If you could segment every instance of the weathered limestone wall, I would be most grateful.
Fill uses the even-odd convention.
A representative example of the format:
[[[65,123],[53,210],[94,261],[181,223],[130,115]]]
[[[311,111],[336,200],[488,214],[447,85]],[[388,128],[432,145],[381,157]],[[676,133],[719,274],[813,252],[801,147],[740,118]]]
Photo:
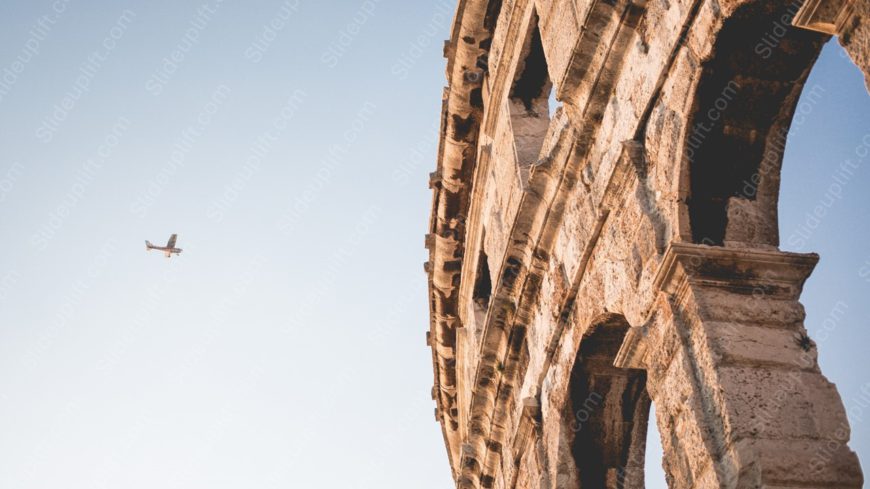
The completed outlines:
[[[870,3],[865,0],[807,0],[795,20],[795,25],[805,28],[838,36],[840,43],[864,73],[868,89],[870,89],[870,59]]]
[[[862,1],[855,1],[853,7],[854,13],[849,25],[845,31],[838,34],[841,43],[852,58],[865,74],[865,78],[868,89],[870,89],[870,49],[870,2]]]
[[[463,0],[444,51],[448,61],[438,168],[432,175],[433,209],[428,236],[431,324],[427,339],[433,350],[436,410],[458,488],[503,488],[643,487],[644,446],[650,402],[655,403],[670,487],[862,487],[860,463],[848,447],[849,429],[838,393],[819,371],[814,343],[806,336],[799,291],[818,257],[779,252],[776,205],[784,141],[798,97],[827,34],[790,26],[796,14],[818,31],[820,14],[836,9],[823,5],[809,14],[797,14],[802,3],[785,0]],[[866,2],[850,7],[852,53],[865,53]]]

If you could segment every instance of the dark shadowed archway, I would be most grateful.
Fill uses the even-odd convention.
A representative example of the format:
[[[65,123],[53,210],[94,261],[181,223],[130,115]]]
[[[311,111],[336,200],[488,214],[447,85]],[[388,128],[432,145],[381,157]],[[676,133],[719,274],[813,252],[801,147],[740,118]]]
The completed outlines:
[[[828,36],[792,27],[790,21],[802,2],[773,1],[754,3],[742,8],[725,22],[716,42],[714,56],[703,64],[693,110],[685,139],[689,191],[685,194],[691,231],[690,242],[723,246],[728,242],[766,246],[778,246],[777,209],[779,175],[786,138],[798,99],[810,70]]]
[[[616,489],[644,487],[644,457],[650,401],[646,388],[646,371],[614,367],[613,363],[629,327],[623,316],[613,316],[595,325],[581,343],[570,379],[570,420],[566,425],[571,431],[567,439],[571,441],[571,452],[577,471],[579,487]]]

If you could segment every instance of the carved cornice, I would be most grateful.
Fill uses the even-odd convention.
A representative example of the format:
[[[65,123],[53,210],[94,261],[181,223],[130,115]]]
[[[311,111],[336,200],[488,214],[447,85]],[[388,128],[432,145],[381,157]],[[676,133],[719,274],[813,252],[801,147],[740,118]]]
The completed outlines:
[[[645,327],[634,327],[629,329],[624,337],[623,342],[614,360],[614,366],[620,368],[646,369],[645,358],[646,356],[647,344],[644,340],[647,335],[647,328]]]
[[[853,0],[807,0],[795,16],[792,22],[795,26],[832,35],[842,35],[847,28],[854,13]]]
[[[476,164],[477,139],[481,117],[481,108],[474,100],[482,85],[483,73],[476,61],[489,53],[478,41],[486,37],[487,31],[484,25],[487,2],[483,0],[460,0],[454,20],[450,40],[445,43],[444,54],[447,58],[447,73],[448,85],[443,95],[437,169],[430,179],[433,196],[429,235],[425,238],[430,257],[426,267],[429,279],[430,329],[428,342],[432,348],[434,377],[438,418],[441,424],[451,466],[456,474],[460,446],[456,401],[455,333],[460,324],[457,306],[457,289],[458,275],[461,271],[466,231],[465,224],[472,183],[470,177]]]
[[[665,293],[676,303],[684,302],[692,286],[705,286],[726,289],[746,294],[762,294],[787,298],[795,298],[799,296],[804,283],[811,273],[819,259],[817,254],[802,254],[768,250],[723,247],[675,242],[668,247],[654,282],[654,290]],[[646,326],[629,329],[613,365],[623,368],[645,368],[648,345],[645,340],[648,332]]]
[[[758,287],[778,286],[779,292],[798,296],[805,280],[810,274],[818,261],[818,255],[814,253],[804,254],[766,250],[713,246],[675,242],[669,246],[654,282],[655,288],[675,297],[679,298],[689,284],[700,284],[736,290],[751,290]]]

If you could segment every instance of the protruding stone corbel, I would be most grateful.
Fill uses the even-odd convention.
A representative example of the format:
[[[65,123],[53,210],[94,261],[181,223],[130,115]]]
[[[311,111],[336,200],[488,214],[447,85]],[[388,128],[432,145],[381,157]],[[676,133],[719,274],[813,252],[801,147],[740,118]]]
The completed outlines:
[[[519,463],[519,459],[527,450],[528,443],[533,439],[536,428],[540,425],[541,415],[541,408],[537,393],[536,395],[524,398],[522,402],[522,411],[513,446],[513,455],[515,462]]]
[[[442,180],[442,175],[440,171],[436,171],[434,172],[430,172],[429,177],[429,182],[428,184],[430,189],[440,189]]]
[[[623,342],[615,358],[613,365],[618,368],[637,369],[647,369],[647,364],[646,358],[647,350],[647,343],[645,340],[647,333],[646,327],[633,327],[628,330],[623,340]]]
[[[539,423],[541,416],[541,407],[538,393],[534,396],[530,396],[523,399],[523,417],[535,424]]]
[[[842,36],[850,27],[852,18],[855,14],[853,6],[854,0],[807,0],[795,16],[792,22],[795,26],[828,34]]]
[[[455,55],[455,47],[450,40],[444,40],[442,51],[444,57],[449,59]]]

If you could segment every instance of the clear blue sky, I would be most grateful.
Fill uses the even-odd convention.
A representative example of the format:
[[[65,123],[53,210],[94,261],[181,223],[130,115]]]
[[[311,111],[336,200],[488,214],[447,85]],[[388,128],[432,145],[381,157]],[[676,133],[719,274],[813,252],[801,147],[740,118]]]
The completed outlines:
[[[151,1],[64,0],[31,2],[16,0],[0,5],[0,343],[0,488],[308,488],[450,488],[446,451],[433,415],[431,354],[423,338],[428,327],[423,248],[430,203],[427,175],[434,168],[444,64],[441,42],[447,37],[455,1]],[[849,405],[869,380],[865,360],[870,282],[858,274],[870,257],[868,222],[870,173],[862,166],[804,247],[824,256],[804,295],[813,337],[838,300],[849,307],[820,346],[823,367]],[[856,69],[829,47],[812,78],[826,90],[790,146],[783,180],[782,230],[787,236],[824,194],[834,167],[852,154],[870,129],[870,103]],[[144,250],[144,239],[160,243],[177,231],[183,256],[169,260]],[[870,460],[870,413],[865,420],[853,419],[853,446]]]

